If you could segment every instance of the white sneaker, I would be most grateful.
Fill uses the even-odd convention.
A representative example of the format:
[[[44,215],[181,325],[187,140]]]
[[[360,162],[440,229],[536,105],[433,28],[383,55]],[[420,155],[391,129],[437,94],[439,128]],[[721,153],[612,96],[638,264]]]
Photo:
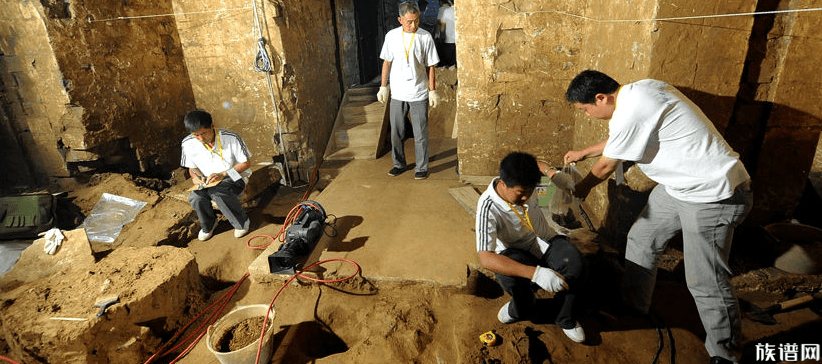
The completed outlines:
[[[247,234],[249,231],[249,229],[236,229],[235,228],[234,233],[235,238],[240,238]]]
[[[217,223],[216,221],[215,221],[210,231],[206,232],[204,230],[200,230],[198,234],[198,240],[203,241],[205,241],[211,238],[214,230],[215,230]]]
[[[585,336],[584,331],[581,326],[577,321],[574,328],[568,329],[563,329],[564,334],[568,337],[574,342],[581,343],[585,340]]]
[[[509,302],[502,306],[498,313],[498,319],[501,323],[505,324],[509,324],[517,321],[518,320],[510,316],[508,309],[509,308],[510,300]]]

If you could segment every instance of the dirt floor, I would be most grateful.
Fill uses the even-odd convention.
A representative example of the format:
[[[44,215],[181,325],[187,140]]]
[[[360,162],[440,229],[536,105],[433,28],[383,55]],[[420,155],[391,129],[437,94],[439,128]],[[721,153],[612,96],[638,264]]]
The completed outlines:
[[[266,244],[278,232],[290,210],[306,196],[306,188],[279,187],[267,192],[249,212],[255,224],[247,239],[234,239],[228,223],[222,220],[213,239],[203,243],[196,239],[198,224],[188,205],[168,191],[180,180],[161,181],[140,179],[111,173],[73,187],[61,210],[64,228],[80,222],[93,208],[102,191],[147,202],[136,221],[126,226],[114,244],[90,243],[91,262],[68,264],[23,257],[10,273],[0,277],[0,303],[3,307],[0,355],[25,363],[140,363],[165,350],[164,343],[179,343],[171,336],[186,323],[228,295],[241,279],[222,314],[239,305],[274,303],[273,363],[290,363],[709,363],[702,341],[704,334],[693,302],[685,286],[680,252],[673,248],[664,256],[650,316],[637,318],[611,309],[619,274],[619,252],[594,234],[582,229],[572,231],[572,239],[577,245],[603,244],[598,253],[589,256],[593,279],[582,321],[588,339],[585,344],[572,343],[553,322],[550,297],[540,297],[546,308],[543,318],[506,325],[497,322],[496,312],[508,299],[486,272],[467,270],[465,286],[453,287],[424,282],[376,281],[364,274],[339,283],[317,284],[301,278],[264,283],[243,279],[248,266],[262,252],[245,246]],[[757,344],[773,344],[777,359],[783,344],[821,344],[822,324],[820,305],[822,276],[789,274],[770,267],[736,263],[740,270],[733,282],[741,298],[761,308],[795,297],[813,295],[817,300],[773,315],[778,323],[764,326],[746,314],[743,324],[745,362],[820,362],[815,360],[757,360]],[[218,363],[203,338],[179,363]],[[121,299],[99,319],[92,319],[99,308],[89,305],[115,290]],[[497,344],[488,346],[480,342],[480,335],[490,331],[496,333]],[[171,363],[185,344],[153,362]],[[50,320],[46,316],[86,317],[83,322]],[[201,319],[180,337],[187,337],[200,324]]]

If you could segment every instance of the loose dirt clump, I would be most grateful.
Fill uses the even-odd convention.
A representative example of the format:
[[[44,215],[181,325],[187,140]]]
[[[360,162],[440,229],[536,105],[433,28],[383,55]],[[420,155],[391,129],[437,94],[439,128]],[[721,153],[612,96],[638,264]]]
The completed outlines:
[[[214,349],[219,352],[230,352],[239,350],[259,340],[263,325],[264,316],[258,316],[245,319],[228,329],[216,342]],[[268,326],[271,326],[269,321]]]

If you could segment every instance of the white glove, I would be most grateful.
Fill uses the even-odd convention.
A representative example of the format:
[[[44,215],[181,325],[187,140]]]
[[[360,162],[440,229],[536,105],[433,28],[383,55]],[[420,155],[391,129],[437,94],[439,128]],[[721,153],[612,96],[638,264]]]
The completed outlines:
[[[389,86],[381,86],[377,94],[377,98],[379,102],[384,103],[386,103],[389,99],[390,95]]]
[[[436,91],[437,90],[430,90],[428,94],[429,106],[435,108],[436,108],[439,103],[440,99],[440,97]]]
[[[565,282],[564,277],[552,269],[539,266],[536,266],[536,269],[532,281],[536,283],[545,290],[555,293],[568,288],[568,284]]]
[[[43,235],[46,240],[44,244],[44,251],[48,254],[53,255],[61,244],[64,237],[60,230],[57,228],[53,228],[39,235]]]

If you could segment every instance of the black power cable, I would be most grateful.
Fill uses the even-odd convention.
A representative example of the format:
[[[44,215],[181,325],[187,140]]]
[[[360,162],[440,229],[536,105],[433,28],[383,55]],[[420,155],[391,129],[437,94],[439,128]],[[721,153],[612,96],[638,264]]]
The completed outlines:
[[[652,310],[649,310],[649,314],[646,315],[646,319],[656,328],[658,334],[659,342],[657,349],[653,358],[650,364],[656,364],[663,349],[664,345],[664,340],[662,332],[663,327],[666,330],[669,342],[670,356],[670,364],[675,364],[675,354],[676,354],[674,337],[671,330],[664,322],[661,317]]]

